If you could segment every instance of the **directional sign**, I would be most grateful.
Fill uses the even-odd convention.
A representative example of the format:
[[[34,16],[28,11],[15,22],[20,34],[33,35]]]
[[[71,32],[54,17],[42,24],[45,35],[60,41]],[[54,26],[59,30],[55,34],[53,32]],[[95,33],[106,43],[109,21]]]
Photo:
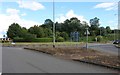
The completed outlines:
[[[71,41],[78,42],[79,40],[79,32],[75,31],[76,32],[71,32],[70,37],[71,37]]]
[[[90,33],[88,30],[83,34],[87,35],[91,34]]]

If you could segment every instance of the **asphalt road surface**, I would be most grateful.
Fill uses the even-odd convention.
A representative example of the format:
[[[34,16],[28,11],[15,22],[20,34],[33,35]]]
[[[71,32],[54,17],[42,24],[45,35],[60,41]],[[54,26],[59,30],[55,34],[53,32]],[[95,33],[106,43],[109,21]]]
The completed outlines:
[[[0,73],[2,72],[2,44],[0,43]],[[1,75],[1,74],[0,75]]]
[[[51,55],[46,54],[35,51],[27,50],[20,48],[7,47],[3,47],[2,50],[2,72],[5,73],[116,73],[117,71],[103,67],[92,65],[84,63],[74,61],[70,60],[66,60],[51,56]]]
[[[97,44],[93,43],[94,44],[90,43],[89,45],[89,49],[90,48],[103,52],[106,52],[111,54],[118,55],[118,50],[120,50],[120,48],[115,47],[113,44],[99,44],[95,43]]]

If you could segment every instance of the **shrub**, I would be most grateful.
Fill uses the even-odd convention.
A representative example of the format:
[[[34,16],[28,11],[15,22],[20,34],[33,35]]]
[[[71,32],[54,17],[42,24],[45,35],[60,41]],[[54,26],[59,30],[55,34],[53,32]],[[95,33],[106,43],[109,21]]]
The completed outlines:
[[[69,37],[67,33],[66,32],[62,32],[61,31],[60,36],[64,38],[64,40],[68,40]]]
[[[63,37],[59,37],[55,40],[58,42],[64,42],[64,38]]]
[[[103,41],[103,37],[101,36],[97,36],[97,40],[98,42],[102,42]]]
[[[33,42],[31,41],[37,37],[33,34],[30,34],[28,33],[24,35],[23,38],[19,37],[15,37],[13,38],[13,42]]]
[[[36,38],[31,41],[33,42],[52,42],[54,40],[51,38]]]
[[[14,37],[13,40],[13,42],[23,42],[26,41],[22,38],[18,37]]]
[[[95,42],[95,37],[93,36],[88,36],[88,42]],[[82,37],[80,37],[80,41],[82,42],[86,42],[86,36]]]
[[[36,35],[28,33],[24,36],[24,41],[27,42],[32,42],[32,40],[36,38]]]

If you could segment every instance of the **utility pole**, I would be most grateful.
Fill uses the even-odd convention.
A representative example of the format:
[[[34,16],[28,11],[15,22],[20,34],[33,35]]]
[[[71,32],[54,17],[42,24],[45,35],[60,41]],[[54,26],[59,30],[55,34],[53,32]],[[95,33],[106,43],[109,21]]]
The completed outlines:
[[[55,7],[54,0],[53,1],[53,48],[55,48]]]

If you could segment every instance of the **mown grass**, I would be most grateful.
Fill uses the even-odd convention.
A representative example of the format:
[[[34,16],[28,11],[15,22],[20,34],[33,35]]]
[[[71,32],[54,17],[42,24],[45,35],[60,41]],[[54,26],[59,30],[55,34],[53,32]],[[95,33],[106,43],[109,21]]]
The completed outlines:
[[[14,44],[8,43],[2,43],[4,47],[5,46],[18,46],[23,45],[21,46],[32,45],[37,45],[35,44],[40,45],[53,45],[53,42],[49,42],[45,43],[41,42],[43,43],[38,42],[40,43],[32,42],[18,42]],[[71,45],[80,44],[84,44],[84,42],[55,42],[55,45]]]

